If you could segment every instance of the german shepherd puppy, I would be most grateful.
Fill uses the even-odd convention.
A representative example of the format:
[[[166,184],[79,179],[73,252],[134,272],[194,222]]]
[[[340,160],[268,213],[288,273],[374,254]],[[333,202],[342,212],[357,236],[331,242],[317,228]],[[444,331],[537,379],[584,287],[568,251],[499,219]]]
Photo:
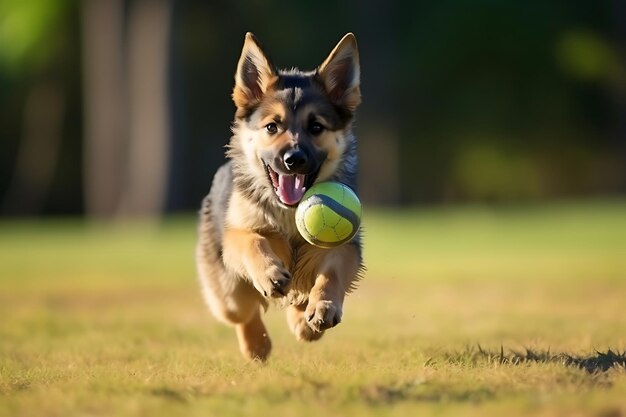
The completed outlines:
[[[326,330],[341,322],[344,296],[354,288],[363,271],[360,235],[347,244],[331,249],[323,249],[308,244],[297,232],[295,220],[295,208],[306,190],[319,181],[339,181],[355,189],[357,169],[356,140],[352,132],[354,113],[361,100],[359,60],[356,39],[352,33],[345,35],[322,64],[315,71],[276,70],[253,35],[247,33],[235,76],[235,84],[232,96],[236,109],[231,138],[226,154],[230,161],[218,169],[201,209],[197,253],[197,265],[205,299],[214,315],[220,320],[235,326],[241,352],[246,358],[266,361],[271,349],[271,342],[261,318],[261,307],[266,308],[272,299],[286,307],[288,325],[298,340],[311,341],[319,339]]]

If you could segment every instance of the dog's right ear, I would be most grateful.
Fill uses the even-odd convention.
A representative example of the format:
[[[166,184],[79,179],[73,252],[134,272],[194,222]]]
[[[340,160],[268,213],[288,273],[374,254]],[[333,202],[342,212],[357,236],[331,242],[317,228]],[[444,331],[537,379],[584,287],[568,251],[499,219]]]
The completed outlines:
[[[245,37],[242,53],[240,58],[235,76],[235,85],[232,96],[234,102],[238,109],[245,109],[259,102],[267,90],[276,79],[276,73],[268,58],[262,50],[258,42],[252,33],[248,32]]]

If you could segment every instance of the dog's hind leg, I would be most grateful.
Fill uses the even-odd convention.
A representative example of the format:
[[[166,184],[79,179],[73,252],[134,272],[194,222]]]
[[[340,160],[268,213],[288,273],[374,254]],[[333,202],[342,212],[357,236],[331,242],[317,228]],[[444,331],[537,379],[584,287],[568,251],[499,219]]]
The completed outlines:
[[[266,329],[260,315],[260,311],[258,308],[247,322],[236,324],[236,329],[240,350],[244,357],[251,360],[258,360],[262,362],[266,361],[270,353],[272,345]]]
[[[261,306],[267,303],[250,283],[238,277],[228,273],[215,262],[204,262],[200,250],[198,263],[199,275],[202,286],[204,298],[214,316],[219,320],[227,324],[234,325],[238,339],[240,350],[246,359],[265,361],[271,352],[271,342],[261,318],[260,313]]]
[[[261,301],[258,292],[248,282],[241,280],[232,288],[221,288],[216,292],[214,287],[204,286],[204,292],[205,298],[214,316],[221,321],[235,326],[240,350],[244,357],[250,360],[256,360],[265,361],[271,352],[271,342],[266,329],[261,319]],[[223,292],[224,289],[229,289],[233,292],[227,293]]]
[[[298,341],[314,341],[320,339],[324,333],[323,331],[317,332],[312,329],[307,323],[304,314],[307,304],[302,304],[300,305],[291,305],[287,307],[286,316],[287,314],[287,322],[290,329]]]

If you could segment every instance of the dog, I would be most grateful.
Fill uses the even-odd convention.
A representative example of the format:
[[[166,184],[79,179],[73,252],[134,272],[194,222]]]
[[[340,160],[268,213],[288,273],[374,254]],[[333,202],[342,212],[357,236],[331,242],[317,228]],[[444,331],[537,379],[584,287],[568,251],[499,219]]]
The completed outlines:
[[[236,108],[231,137],[226,153],[229,161],[218,169],[200,210],[199,235],[196,253],[198,272],[205,301],[216,318],[235,327],[241,353],[249,360],[266,361],[271,350],[271,342],[261,317],[261,309],[266,310],[272,300],[285,307],[289,327],[299,341],[314,341],[341,321],[344,296],[355,288],[364,271],[361,237],[358,233],[349,243],[330,249],[318,248],[306,242],[298,233],[295,221],[295,208],[306,190],[319,181],[335,181],[344,183],[356,191],[357,163],[356,139],[352,131],[355,112],[361,101],[359,57],[355,35],[347,33],[316,70],[307,72],[296,69],[276,70],[253,34],[247,32],[236,72],[232,98]]]

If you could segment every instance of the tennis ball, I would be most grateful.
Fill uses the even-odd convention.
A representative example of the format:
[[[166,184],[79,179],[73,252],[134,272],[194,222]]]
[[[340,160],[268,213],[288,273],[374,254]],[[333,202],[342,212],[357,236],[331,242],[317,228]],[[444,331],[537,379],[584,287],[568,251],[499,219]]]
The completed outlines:
[[[329,248],[341,245],[351,240],[359,230],[362,211],[361,203],[353,190],[344,184],[337,182],[323,182],[314,185],[304,194],[296,210],[296,225],[303,238],[313,245],[324,248]]]

